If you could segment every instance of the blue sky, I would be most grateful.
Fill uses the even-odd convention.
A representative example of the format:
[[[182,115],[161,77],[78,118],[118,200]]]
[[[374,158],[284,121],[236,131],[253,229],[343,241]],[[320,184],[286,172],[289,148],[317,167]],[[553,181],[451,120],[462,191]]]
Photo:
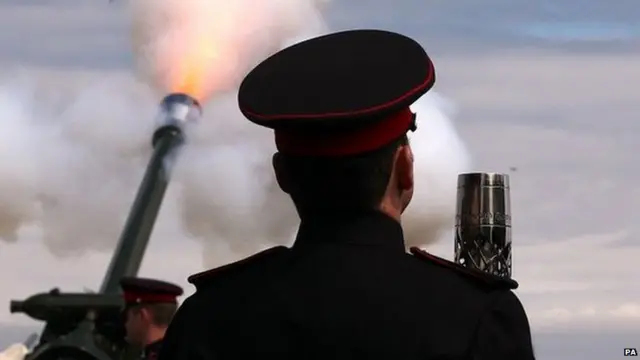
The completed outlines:
[[[540,359],[618,359],[624,346],[640,346],[640,270],[635,263],[640,256],[639,217],[640,187],[636,153],[640,148],[640,124],[637,120],[637,90],[634,85],[640,80],[640,28],[637,24],[640,3],[634,0],[594,1],[457,0],[404,1],[399,5],[380,0],[334,1],[328,9],[327,22],[334,30],[358,27],[383,28],[403,32],[420,40],[434,59],[438,73],[437,91],[454,102],[458,110],[455,123],[473,156],[475,170],[506,171],[513,165],[519,170],[512,174],[512,197],[514,217],[514,276],[522,285],[518,292],[529,312]],[[127,76],[132,64],[125,19],[121,5],[109,5],[107,0],[4,1],[0,5],[0,64],[8,71],[0,73],[6,80],[18,65],[22,73],[49,87],[63,89],[70,82],[89,82],[107,75]],[[0,242],[0,281],[3,285],[0,303],[57,285],[71,289],[98,284],[109,253],[88,253],[72,261],[54,259],[35,238],[9,245]],[[193,242],[155,241],[141,271],[145,275],[162,277],[182,283],[188,274],[202,270],[199,245]],[[0,311],[0,322],[14,327],[31,326],[28,320]],[[451,258],[451,241],[444,239],[430,250]]]

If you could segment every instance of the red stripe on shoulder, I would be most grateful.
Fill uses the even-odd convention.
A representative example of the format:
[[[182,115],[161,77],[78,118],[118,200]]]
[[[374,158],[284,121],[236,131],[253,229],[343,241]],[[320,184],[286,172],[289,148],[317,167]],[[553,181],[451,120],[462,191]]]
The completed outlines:
[[[194,274],[188,277],[187,281],[197,287],[205,282],[222,274],[226,274],[231,271],[243,268],[247,266],[284,253],[290,249],[284,246],[276,246],[253,255],[244,259],[219,267]]]
[[[447,260],[431,254],[417,247],[411,247],[410,250],[411,254],[421,260],[438,265],[456,272],[470,279],[483,284],[491,288],[502,289],[509,289],[513,290],[518,288],[519,284],[515,280],[501,277],[491,274],[476,270],[470,269],[454,262]]]

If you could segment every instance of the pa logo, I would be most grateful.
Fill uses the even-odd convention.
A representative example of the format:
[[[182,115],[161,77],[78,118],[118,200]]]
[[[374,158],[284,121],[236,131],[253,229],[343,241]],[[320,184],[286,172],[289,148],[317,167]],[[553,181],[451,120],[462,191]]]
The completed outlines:
[[[637,348],[625,348],[624,351],[624,356],[639,356]]]

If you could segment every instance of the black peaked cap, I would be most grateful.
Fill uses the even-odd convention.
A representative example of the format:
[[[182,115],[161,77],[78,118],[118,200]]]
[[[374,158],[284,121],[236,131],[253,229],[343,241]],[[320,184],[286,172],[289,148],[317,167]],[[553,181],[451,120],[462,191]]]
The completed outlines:
[[[313,130],[318,128],[339,129],[366,126],[377,119],[408,107],[431,88],[435,81],[435,70],[432,62],[421,45],[411,38],[397,33],[380,30],[351,30],[321,36],[304,41],[284,49],[263,61],[246,76],[239,89],[238,100],[240,109],[247,119],[259,125],[274,129]]]

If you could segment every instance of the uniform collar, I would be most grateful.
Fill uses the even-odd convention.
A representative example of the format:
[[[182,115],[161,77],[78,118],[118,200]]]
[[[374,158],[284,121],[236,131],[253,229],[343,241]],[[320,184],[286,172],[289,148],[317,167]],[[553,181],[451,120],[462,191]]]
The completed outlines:
[[[159,351],[160,351],[162,343],[162,339],[161,339],[154,342],[147,344],[144,348],[144,358],[152,360],[157,359]]]
[[[293,248],[305,247],[315,244],[329,244],[360,245],[405,252],[405,247],[403,231],[400,223],[382,212],[376,211],[348,213],[339,213],[317,216],[302,220]]]

